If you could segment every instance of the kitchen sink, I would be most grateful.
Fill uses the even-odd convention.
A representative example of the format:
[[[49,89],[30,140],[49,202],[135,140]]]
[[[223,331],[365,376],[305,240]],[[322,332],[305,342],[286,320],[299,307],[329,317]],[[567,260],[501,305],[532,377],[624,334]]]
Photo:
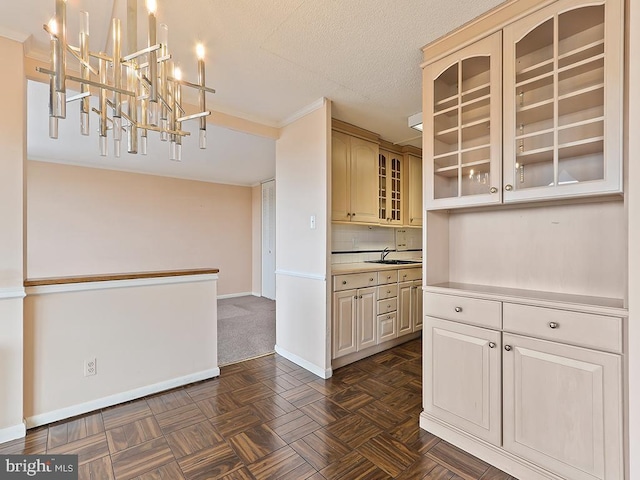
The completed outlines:
[[[423,263],[421,261],[413,260],[400,260],[390,259],[387,259],[383,260],[373,260],[365,261],[365,263],[372,263],[390,265],[394,265],[415,264],[419,264]]]

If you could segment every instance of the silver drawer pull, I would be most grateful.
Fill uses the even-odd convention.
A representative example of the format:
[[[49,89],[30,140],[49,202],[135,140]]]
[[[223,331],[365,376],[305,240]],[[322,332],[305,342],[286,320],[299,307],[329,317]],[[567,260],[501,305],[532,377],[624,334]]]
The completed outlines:
[[[371,278],[370,277],[369,281],[373,281],[375,279]]]
[[[458,313],[462,312],[462,307],[457,306],[454,310],[456,310],[454,311]]]
[[[389,290],[388,289],[387,294],[390,294],[391,292],[391,290]]]
[[[493,342],[489,342],[488,346],[493,349],[494,347],[495,349],[496,344]]]
[[[342,282],[343,285],[346,285],[347,283],[346,279],[345,281],[344,279]]]
[[[559,324],[555,322],[551,322],[547,325],[552,329],[556,329],[559,328]]]
[[[504,348],[507,351],[511,351],[512,349],[513,348],[509,345],[505,345]]]

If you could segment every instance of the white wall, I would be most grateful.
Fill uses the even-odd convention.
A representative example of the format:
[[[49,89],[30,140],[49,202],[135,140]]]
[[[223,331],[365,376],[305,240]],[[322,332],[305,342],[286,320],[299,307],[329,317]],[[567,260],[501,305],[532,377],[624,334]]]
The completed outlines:
[[[638,28],[640,24],[640,0],[630,0],[628,12],[630,16],[628,22],[629,27],[628,72],[628,178],[627,193],[629,228],[629,284],[628,289],[629,327],[628,334],[629,340],[628,371],[629,381],[629,443],[630,479],[640,478],[640,134],[640,92],[637,87],[640,83],[640,32]]]
[[[66,418],[156,392],[218,375],[217,342],[216,275],[201,275],[124,281],[30,287],[25,302],[25,385],[24,414],[30,427]],[[97,375],[84,376],[84,361],[96,357]]]
[[[33,161],[28,161],[27,170],[27,278],[34,278],[199,268],[216,268],[220,270],[219,291],[220,295],[252,292],[252,188],[244,187]]]
[[[318,108],[282,128],[280,137],[276,142],[276,316],[276,351],[320,376],[330,376],[330,362],[328,340],[327,276],[328,268],[328,205],[331,104],[325,99]],[[310,216],[315,216],[316,228],[310,229]]]
[[[23,47],[20,43],[0,37],[0,57],[4,66],[0,79],[0,103],[1,107],[0,122],[0,442],[24,435],[22,417],[23,380],[22,299],[24,272],[23,258],[24,226],[23,193],[26,134],[25,104],[26,100],[23,59]]]

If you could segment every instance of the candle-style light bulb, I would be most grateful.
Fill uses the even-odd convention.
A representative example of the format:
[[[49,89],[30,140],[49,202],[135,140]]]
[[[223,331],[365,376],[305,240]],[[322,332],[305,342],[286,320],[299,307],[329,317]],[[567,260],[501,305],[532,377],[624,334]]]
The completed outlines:
[[[202,43],[198,43],[196,47],[196,51],[197,59],[200,60],[204,60],[205,56],[205,49],[203,44]]]
[[[51,18],[48,23],[48,28],[51,34],[53,35],[57,35],[58,33],[58,25],[55,19],[56,18]]]
[[[175,67],[174,72],[174,77],[177,81],[181,81],[182,77],[182,73],[180,68],[179,67]]]
[[[157,10],[157,1],[155,0],[147,0],[146,3],[147,9],[150,14],[155,14]]]

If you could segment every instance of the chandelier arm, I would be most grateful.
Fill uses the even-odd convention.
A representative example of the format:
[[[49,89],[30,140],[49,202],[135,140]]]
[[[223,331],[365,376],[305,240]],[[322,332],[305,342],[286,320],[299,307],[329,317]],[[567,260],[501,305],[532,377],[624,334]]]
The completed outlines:
[[[168,77],[169,80],[181,85],[214,94],[216,93],[215,89],[208,87],[200,85],[184,80],[178,80],[174,77]]]
[[[94,75],[98,75],[98,71],[93,67],[80,56],[80,49],[76,49],[76,47],[71,47],[73,46],[68,45],[68,51],[79,61],[81,65],[89,69]]]
[[[146,54],[160,49],[162,45],[158,44],[157,44],[150,46],[138,51],[128,55],[122,58],[121,61],[126,62],[128,62],[138,57]]]
[[[88,97],[92,94],[89,92],[85,92],[69,97],[67,97],[66,102],[69,103],[78,100],[80,100],[86,97]]]
[[[176,119],[176,121],[181,122],[190,120],[195,119],[197,119],[211,115],[211,111],[202,111],[204,112],[200,112],[193,114],[181,117]]]

